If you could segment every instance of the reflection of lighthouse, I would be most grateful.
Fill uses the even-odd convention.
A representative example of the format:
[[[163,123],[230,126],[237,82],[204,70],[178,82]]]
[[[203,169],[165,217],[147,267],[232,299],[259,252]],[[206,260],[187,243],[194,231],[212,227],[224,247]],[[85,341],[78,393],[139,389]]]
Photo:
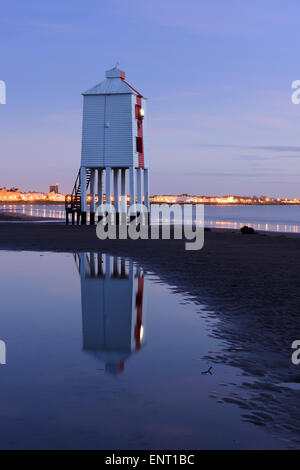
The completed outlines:
[[[106,370],[113,373],[122,372],[124,368],[124,362],[132,352],[137,350],[143,345],[145,338],[144,332],[145,312],[145,280],[143,272],[130,261],[106,255],[91,253],[83,253],[74,256],[79,269],[81,280],[82,311],[83,325],[83,349],[92,353],[104,361]]]

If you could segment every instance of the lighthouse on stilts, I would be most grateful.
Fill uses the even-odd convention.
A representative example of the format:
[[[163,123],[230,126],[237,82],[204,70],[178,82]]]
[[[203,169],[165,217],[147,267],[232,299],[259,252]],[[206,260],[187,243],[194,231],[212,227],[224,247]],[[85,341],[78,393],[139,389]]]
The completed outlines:
[[[95,223],[96,203],[101,204],[105,202],[114,204],[116,213],[119,214],[121,201],[129,202],[126,195],[130,194],[130,204],[144,204],[149,211],[149,167],[146,134],[146,126],[147,118],[145,98],[125,80],[125,73],[116,67],[106,72],[106,79],[94,87],[83,93],[84,100],[83,109],[81,166],[71,195],[66,196],[66,222],[69,223],[69,217],[71,213],[72,223],[77,219],[77,223],[86,224],[89,219],[91,225]]]

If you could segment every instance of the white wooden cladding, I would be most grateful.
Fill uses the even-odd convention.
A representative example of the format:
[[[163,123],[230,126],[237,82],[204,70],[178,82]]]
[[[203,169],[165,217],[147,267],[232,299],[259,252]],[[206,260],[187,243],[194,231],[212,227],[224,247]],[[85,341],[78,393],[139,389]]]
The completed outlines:
[[[135,106],[132,105],[135,100],[135,95],[125,94],[117,94],[113,95],[84,95],[83,118],[82,141],[82,160],[81,165],[87,167],[126,167],[138,165],[138,155],[136,151],[136,131]]]

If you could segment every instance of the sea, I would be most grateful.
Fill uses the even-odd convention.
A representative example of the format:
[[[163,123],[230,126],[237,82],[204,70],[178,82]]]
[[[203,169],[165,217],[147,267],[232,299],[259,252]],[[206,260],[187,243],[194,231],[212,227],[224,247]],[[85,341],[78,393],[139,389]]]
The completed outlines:
[[[257,206],[233,205],[229,206],[221,205],[204,205],[204,222],[206,227],[213,227],[233,229],[238,229],[245,225],[250,226],[257,230],[277,232],[300,233],[300,206],[296,205],[269,205]],[[31,216],[57,218],[65,221],[65,210],[64,205],[44,205],[40,204],[24,205],[4,204],[0,206],[0,211],[11,212],[17,212]],[[193,213],[194,221],[196,216],[195,207],[193,207]]]

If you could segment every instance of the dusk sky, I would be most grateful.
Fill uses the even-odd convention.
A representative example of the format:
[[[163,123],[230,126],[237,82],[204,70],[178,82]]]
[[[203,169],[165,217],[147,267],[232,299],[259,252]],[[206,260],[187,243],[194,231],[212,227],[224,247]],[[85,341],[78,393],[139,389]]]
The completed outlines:
[[[7,105],[0,105],[0,141],[1,161],[0,186],[17,186],[24,190],[33,189],[47,191],[50,184],[60,183],[62,192],[70,192],[80,164],[82,101],[81,93],[104,79],[104,73],[118,62],[126,74],[126,79],[148,98],[151,193],[225,194],[300,197],[300,106],[291,103],[291,83],[300,78],[299,41],[300,35],[300,0],[188,0],[184,1],[172,0],[128,0],[12,1],[1,3],[0,79],[7,83]]]

